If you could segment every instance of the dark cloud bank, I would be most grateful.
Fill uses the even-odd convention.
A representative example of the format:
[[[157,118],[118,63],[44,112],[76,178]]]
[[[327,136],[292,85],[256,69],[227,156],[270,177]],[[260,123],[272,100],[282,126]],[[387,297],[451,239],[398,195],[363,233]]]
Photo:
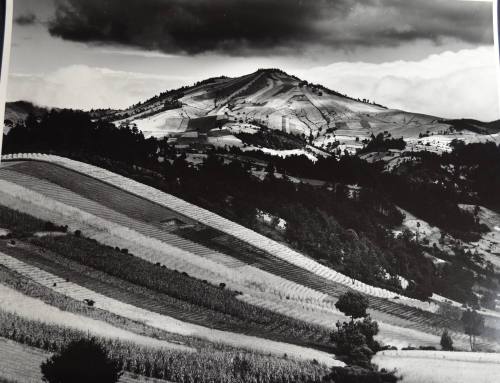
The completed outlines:
[[[292,53],[309,46],[348,49],[371,46],[394,46],[420,39],[430,40],[437,43],[447,38],[453,38],[467,43],[480,44],[489,44],[493,42],[491,4],[449,0],[186,0],[58,0],[56,4],[56,15],[49,25],[50,34],[65,39],[82,42],[121,44],[146,49],[154,49],[169,53],[184,53],[195,54],[209,52],[243,55],[259,52],[265,54],[284,52]]]

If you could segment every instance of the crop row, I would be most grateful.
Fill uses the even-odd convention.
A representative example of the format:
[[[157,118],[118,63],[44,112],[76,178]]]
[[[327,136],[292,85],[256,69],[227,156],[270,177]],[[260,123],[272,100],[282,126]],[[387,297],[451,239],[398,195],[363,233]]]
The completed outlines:
[[[170,315],[179,319],[225,330],[249,332],[294,343],[309,343],[314,340],[326,346],[329,338],[329,332],[326,328],[299,321],[247,303],[238,299],[234,292],[202,282],[183,274],[154,265],[132,256],[127,256],[116,250],[87,239],[68,236],[69,237],[48,237],[31,239],[33,243],[52,252],[48,254],[37,255],[38,259],[46,257],[51,259],[51,269],[55,267],[54,262],[60,257],[91,268],[79,267],[73,269],[80,275],[78,282],[94,289],[106,282],[102,290],[104,294],[110,293],[123,300],[135,305]],[[150,306],[147,298],[140,301],[133,298],[140,295],[153,298]],[[92,281],[88,283],[83,280],[84,275],[92,275]],[[63,267],[67,269],[72,268],[74,264],[67,262]],[[105,274],[92,272],[92,269],[99,270]],[[113,291],[121,291],[126,293],[117,295]],[[172,308],[165,311],[167,305]]]
[[[268,324],[284,318],[269,311],[258,309],[235,298],[235,293],[220,286],[214,286],[166,268],[159,267],[134,256],[126,256],[118,250],[104,246],[94,241],[84,238],[78,238],[74,236],[52,237],[34,238],[30,241],[36,245],[50,250],[62,256],[127,281],[193,304],[255,323]],[[307,325],[298,322],[293,325],[299,328]]]
[[[285,382],[318,382],[328,373],[328,369],[322,365],[312,362],[303,362],[286,358],[280,358],[243,351],[237,352],[225,352],[214,349],[200,351],[196,353],[165,349],[153,349],[122,341],[114,341],[98,338],[99,342],[109,350],[110,356],[119,361],[122,368],[126,371],[140,375],[173,381],[180,383],[205,382],[221,383],[230,382]],[[89,336],[76,330],[34,321],[0,310],[0,336],[31,346],[53,352],[57,351],[71,341]]]
[[[273,323],[268,326],[261,326],[242,321],[237,322],[231,318],[192,306],[184,302],[174,306],[165,301],[166,296],[114,278],[103,273],[103,278],[98,276],[99,272],[94,271],[89,275],[89,270],[70,261],[64,261],[60,264],[60,257],[53,253],[28,253],[21,251],[19,243],[10,254],[14,253],[18,259],[0,253],[0,261],[8,267],[30,278],[41,284],[76,300],[92,299],[95,307],[138,322],[147,322],[149,326],[173,333],[199,338],[233,347],[249,349],[279,355],[287,354],[303,359],[316,359],[329,365],[338,363],[332,359],[332,355],[325,352],[311,349],[318,341],[318,334],[314,332],[308,334],[311,338],[304,348],[305,340],[292,328],[288,327],[282,322]],[[58,323],[64,323],[64,319],[58,318]],[[19,258],[30,263],[20,262]],[[83,317],[80,322],[86,323]],[[221,321],[226,318],[226,322]]]
[[[47,181],[9,170],[1,170],[0,175],[2,188],[16,200],[22,200],[22,203],[14,201],[15,208],[25,211],[31,211],[33,206],[27,208],[26,204],[35,205],[36,215],[83,231],[87,236],[97,239],[101,242],[115,246],[133,248],[136,255],[152,263],[159,262],[167,267],[187,272],[199,279],[218,284],[222,281],[235,290],[252,293],[257,288],[260,292],[287,295],[292,299],[315,299],[319,304],[326,295],[260,269],[249,265],[240,267],[233,267],[239,262],[233,258],[209,249],[180,237],[172,235],[153,226],[129,217],[69,190]],[[117,190],[117,200],[126,200],[127,193]],[[70,172],[67,177],[78,175],[74,172]],[[94,194],[99,195],[99,187]],[[94,179],[94,183],[103,184]]]
[[[74,299],[57,291],[26,277],[19,273],[6,268],[5,266],[0,266],[0,283],[18,291],[29,297],[42,300],[46,304],[56,307],[61,310],[80,315],[108,323],[116,327],[141,335],[152,338],[186,344],[190,347],[198,348],[205,347],[207,342],[198,339],[185,336],[181,336],[153,327],[141,322],[132,320],[126,317],[117,315],[109,311],[101,310],[89,305],[83,301]]]

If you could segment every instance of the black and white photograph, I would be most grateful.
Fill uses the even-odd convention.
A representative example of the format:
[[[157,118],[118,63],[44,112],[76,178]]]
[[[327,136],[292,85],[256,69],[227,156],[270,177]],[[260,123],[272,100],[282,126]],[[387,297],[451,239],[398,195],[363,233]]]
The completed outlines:
[[[0,145],[0,383],[497,383],[500,379],[500,57],[498,42],[498,7],[495,0],[6,0],[1,2],[0,121],[4,121]]]

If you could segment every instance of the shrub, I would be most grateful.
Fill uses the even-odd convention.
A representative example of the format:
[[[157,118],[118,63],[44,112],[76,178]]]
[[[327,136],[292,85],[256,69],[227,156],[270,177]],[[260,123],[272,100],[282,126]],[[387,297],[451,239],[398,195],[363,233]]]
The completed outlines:
[[[390,383],[394,383],[398,381],[398,379],[393,372],[389,372],[383,369],[380,371],[369,370],[358,367],[348,367],[344,368],[334,367],[331,373],[322,380],[323,383]]]
[[[95,303],[95,301],[91,299],[84,299],[84,301],[89,307],[93,307]]]
[[[440,342],[441,348],[442,346],[442,350],[447,351],[453,351],[453,341],[447,330],[445,329],[442,334]]]
[[[90,382],[111,383],[117,382],[121,375],[120,369],[117,362],[109,358],[107,350],[94,339],[83,339],[71,342],[58,353],[42,363],[41,368],[44,381],[50,383],[86,383]]]
[[[335,305],[335,307],[345,314],[345,315],[350,316],[352,320],[359,318],[367,317],[366,311],[368,307],[368,300],[361,294],[357,292],[347,292],[341,296]]]

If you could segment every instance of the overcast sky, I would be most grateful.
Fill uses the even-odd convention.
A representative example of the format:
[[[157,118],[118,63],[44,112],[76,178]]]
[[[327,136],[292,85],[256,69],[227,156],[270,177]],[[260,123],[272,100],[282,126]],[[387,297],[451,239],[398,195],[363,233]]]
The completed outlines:
[[[41,105],[74,108],[125,107],[165,90],[219,75],[238,76],[265,67],[276,67],[313,82],[322,84],[355,97],[367,98],[391,107],[453,118],[470,117],[485,120],[499,119],[491,1],[432,0],[61,0],[15,0],[13,35],[8,93],[8,100],[29,100]]]

